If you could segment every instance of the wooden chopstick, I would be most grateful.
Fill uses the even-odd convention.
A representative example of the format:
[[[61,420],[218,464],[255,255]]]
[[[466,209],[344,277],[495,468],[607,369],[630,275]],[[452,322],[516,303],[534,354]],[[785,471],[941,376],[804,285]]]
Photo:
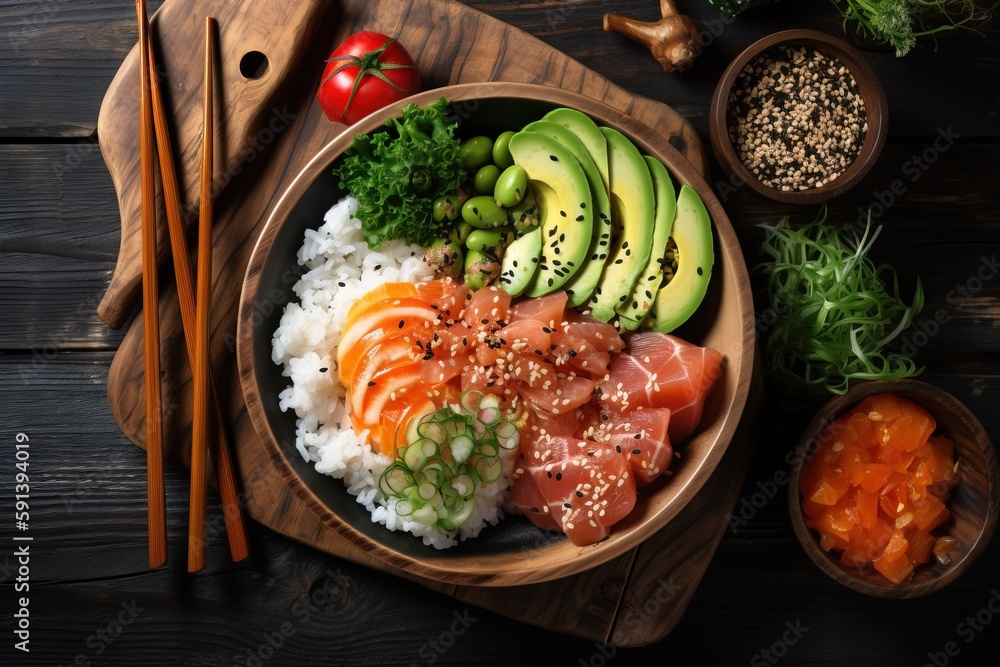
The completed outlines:
[[[154,47],[149,43],[149,62],[153,111],[163,191],[181,317],[189,361],[194,364],[196,352],[196,304],[190,257],[180,199],[178,182],[166,112],[158,77],[158,68]],[[210,373],[209,378],[209,419],[215,426],[214,438],[208,439],[209,453],[215,467],[232,560],[239,561],[249,556],[247,535],[236,483],[228,437],[219,395]]]
[[[148,38],[145,0],[136,0],[136,7],[139,21],[140,87],[141,222],[145,368],[148,529],[148,554],[150,567],[161,567],[166,561],[166,531],[162,436],[162,417],[160,375],[160,341],[158,321],[159,310],[157,276],[157,244],[154,160],[155,154],[150,89]]]
[[[209,373],[212,231],[213,220],[212,197],[214,162],[214,110],[213,106],[214,42],[214,20],[208,17],[205,24],[202,163],[198,241],[195,349],[193,368],[194,403],[193,416],[188,557],[188,571],[193,572],[202,569],[205,563],[204,525],[205,521],[207,446],[209,423]]]

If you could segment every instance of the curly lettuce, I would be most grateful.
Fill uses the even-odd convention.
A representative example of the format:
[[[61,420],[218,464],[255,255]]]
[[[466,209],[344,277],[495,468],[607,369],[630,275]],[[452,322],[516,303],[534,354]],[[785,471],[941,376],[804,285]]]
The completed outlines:
[[[438,238],[446,238],[454,225],[449,220],[435,221],[432,214],[434,200],[455,190],[462,183],[464,172],[459,156],[459,140],[455,137],[456,123],[447,115],[448,101],[443,97],[435,103],[421,108],[412,103],[403,108],[401,118],[389,118],[385,130],[365,135],[357,135],[333,174],[340,178],[340,187],[359,200],[358,218],[362,221],[363,239],[375,250],[388,240],[403,239],[408,243],[429,246]]]

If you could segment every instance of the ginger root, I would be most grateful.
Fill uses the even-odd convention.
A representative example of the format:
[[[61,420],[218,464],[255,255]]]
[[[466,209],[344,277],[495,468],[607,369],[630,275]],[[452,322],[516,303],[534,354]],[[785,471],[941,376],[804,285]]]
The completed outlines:
[[[660,0],[661,20],[654,22],[644,22],[614,14],[604,14],[603,27],[605,31],[616,32],[646,46],[667,73],[685,70],[691,67],[697,52],[697,45],[699,30],[690,18],[678,13],[674,0]]]

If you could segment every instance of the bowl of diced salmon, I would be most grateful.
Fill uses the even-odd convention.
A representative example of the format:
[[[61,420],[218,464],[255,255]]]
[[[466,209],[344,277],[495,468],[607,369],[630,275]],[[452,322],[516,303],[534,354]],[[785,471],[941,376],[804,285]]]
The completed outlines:
[[[840,583],[865,595],[890,598],[913,598],[938,590],[956,580],[983,553],[993,535],[999,510],[997,457],[988,435],[971,411],[954,397],[928,383],[906,380],[862,383],[826,403],[802,434],[789,488],[789,510],[793,528],[806,553],[821,570]]]

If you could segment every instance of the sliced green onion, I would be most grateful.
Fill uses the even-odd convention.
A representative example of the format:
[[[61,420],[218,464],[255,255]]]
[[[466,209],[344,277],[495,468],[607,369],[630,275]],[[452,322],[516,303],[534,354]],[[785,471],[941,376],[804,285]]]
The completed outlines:
[[[387,496],[400,494],[406,488],[414,483],[413,476],[407,471],[401,467],[391,466],[380,479],[380,491]]]
[[[419,425],[417,431],[420,437],[429,439],[439,444],[445,444],[447,433],[443,425],[440,423],[432,421],[422,421]]]
[[[464,434],[470,429],[467,422],[463,420],[451,420],[442,423],[449,437],[454,438]]]
[[[410,470],[417,471],[421,469],[424,464],[435,452],[437,448],[436,444],[431,440],[425,439],[421,439],[409,446],[403,455],[403,461]]]
[[[460,496],[471,496],[475,489],[475,485],[470,477],[466,474],[462,474],[452,480],[449,486],[455,490]]]
[[[479,421],[488,426],[492,425],[499,419],[500,413],[497,408],[484,408],[479,410],[478,417]]]
[[[436,488],[441,486],[442,482],[448,477],[444,464],[436,459],[425,464],[419,473],[421,482],[433,484]]]
[[[434,525],[438,520],[438,515],[434,508],[429,505],[425,505],[413,511],[411,518],[415,521],[428,526]]]
[[[516,436],[518,432],[515,424],[511,422],[505,421],[499,424],[496,429],[496,435],[502,440],[508,440]]]
[[[475,494],[480,485],[496,481],[502,473],[502,464],[499,456],[501,447],[509,449],[517,446],[519,435],[515,424],[502,418],[499,397],[472,390],[463,394],[458,408],[446,407],[424,416],[409,425],[407,444],[398,448],[396,461],[386,469],[379,481],[379,488],[385,497],[396,497],[396,513],[430,526],[447,535],[453,535],[472,514],[476,506]]]
[[[475,469],[481,480],[488,484],[497,480],[501,473],[501,465],[498,459],[479,458],[476,462]]]
[[[437,492],[435,485],[427,482],[421,484],[417,489],[417,492],[420,498],[425,501],[430,501]]]
[[[471,498],[466,501],[454,511],[438,512],[438,521],[440,526],[442,521],[447,521],[453,528],[447,532],[453,532],[470,518],[476,507],[476,503],[475,499]]]
[[[480,409],[493,408],[495,409],[500,407],[500,397],[493,394],[488,394],[481,397],[479,405]]]
[[[475,390],[471,390],[463,393],[460,402],[461,407],[464,412],[472,414],[477,414],[483,397],[483,393]]]
[[[475,441],[470,437],[466,435],[462,435],[451,439],[450,446],[452,455],[457,464],[461,464],[466,462],[472,454],[475,447]]]

